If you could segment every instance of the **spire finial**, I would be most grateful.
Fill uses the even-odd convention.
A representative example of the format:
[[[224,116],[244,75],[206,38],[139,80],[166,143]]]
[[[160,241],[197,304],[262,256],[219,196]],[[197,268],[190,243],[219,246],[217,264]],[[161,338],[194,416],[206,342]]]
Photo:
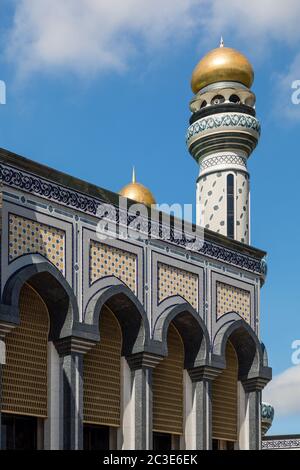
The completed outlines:
[[[223,36],[221,36],[220,43],[220,48],[223,48],[224,47],[224,43]]]
[[[132,172],[132,183],[136,183],[136,175],[135,168],[133,165]]]

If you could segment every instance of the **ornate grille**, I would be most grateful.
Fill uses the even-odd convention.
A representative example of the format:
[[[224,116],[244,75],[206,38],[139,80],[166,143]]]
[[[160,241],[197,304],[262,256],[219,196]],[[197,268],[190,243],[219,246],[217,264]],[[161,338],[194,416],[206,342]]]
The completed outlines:
[[[213,381],[212,388],[212,431],[214,439],[233,441],[237,441],[237,425],[238,395],[237,391],[238,371],[238,362],[235,350],[229,341],[226,348],[226,368],[217,379]]]
[[[84,420],[86,423],[111,426],[120,426],[120,376],[122,336],[119,324],[112,312],[104,305],[100,320],[100,341],[84,358]]]
[[[49,326],[50,322],[47,307],[41,298],[32,287],[26,284],[22,289],[20,296],[20,325],[13,330],[7,337],[6,343],[7,351],[6,365],[3,368],[2,412],[11,413],[41,417],[47,417],[47,353]]]
[[[184,349],[181,337],[174,326],[170,323],[168,334],[168,356],[153,370],[153,431],[180,435],[183,431],[183,378],[184,356]]]

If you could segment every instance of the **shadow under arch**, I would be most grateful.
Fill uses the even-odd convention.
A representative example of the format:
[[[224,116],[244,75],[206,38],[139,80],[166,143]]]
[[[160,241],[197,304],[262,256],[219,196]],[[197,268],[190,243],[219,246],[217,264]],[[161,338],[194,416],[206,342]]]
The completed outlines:
[[[85,310],[84,321],[85,325],[90,326],[99,333],[99,324],[103,306],[107,305],[116,317],[121,327],[123,339],[122,345],[122,356],[127,356],[145,351],[149,348],[150,340],[150,329],[147,315],[141,303],[131,290],[117,278],[113,276],[109,276],[97,282],[98,291],[90,298]]]
[[[42,298],[46,305],[50,316],[50,325],[49,340],[55,341],[72,335],[74,327],[79,324],[79,315],[77,301],[74,292],[60,271],[48,262],[41,262],[39,263],[31,264],[23,267],[14,273],[7,281],[3,290],[1,306],[3,306],[4,313],[0,317],[1,320],[11,323],[19,324],[20,320],[19,311],[19,299],[22,288],[26,283],[33,287]]]
[[[268,361],[265,348],[254,331],[249,324],[242,319],[236,321],[223,324],[216,334],[213,343],[212,359],[215,365],[222,369],[226,368],[225,349],[229,339],[235,349],[238,359],[238,374],[239,380],[244,381],[253,378],[261,378],[267,381],[271,380],[272,375],[272,371],[270,367],[268,367]]]
[[[173,296],[163,301],[160,305],[160,313],[154,325],[153,334],[153,340],[157,343],[161,345],[161,352],[163,356],[168,356],[167,343],[167,335],[169,326],[171,322],[175,325],[183,341],[185,352],[185,359],[184,366],[187,370],[202,366],[208,365],[209,361],[210,341],[208,331],[204,322],[200,316],[193,307],[180,296]]]

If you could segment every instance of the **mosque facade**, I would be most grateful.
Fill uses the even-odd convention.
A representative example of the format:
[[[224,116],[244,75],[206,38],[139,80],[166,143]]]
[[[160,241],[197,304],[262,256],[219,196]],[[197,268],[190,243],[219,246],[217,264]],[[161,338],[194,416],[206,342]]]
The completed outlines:
[[[155,200],[150,190],[134,179],[118,195],[5,150],[0,151],[1,265],[0,344],[0,439],[2,449],[100,449],[123,450],[261,449],[261,392],[272,377],[266,351],[260,337],[260,291],[266,276],[266,253],[250,245],[250,178],[246,163],[259,140],[260,126],[255,109],[255,96],[251,88],[254,76],[252,67],[245,56],[221,43],[220,47],[207,54],[195,68],[192,78],[191,116],[187,132],[187,148],[199,167],[196,189],[197,223],[182,230],[182,222],[172,217],[167,221],[155,207]],[[136,203],[144,207],[137,214]]]

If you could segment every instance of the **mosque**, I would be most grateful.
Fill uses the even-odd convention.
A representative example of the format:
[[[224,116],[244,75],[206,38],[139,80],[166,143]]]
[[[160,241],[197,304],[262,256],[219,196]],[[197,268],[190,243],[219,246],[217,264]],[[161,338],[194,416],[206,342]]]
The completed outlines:
[[[265,348],[260,338],[260,290],[266,278],[265,252],[250,245],[250,177],[246,164],[260,138],[260,124],[256,116],[252,66],[242,53],[224,46],[223,40],[219,47],[208,53],[197,65],[192,76],[191,114],[186,137],[187,147],[199,170],[196,186],[196,225],[181,233],[176,219],[171,217],[171,227],[167,227],[161,213],[150,209],[156,202],[150,190],[135,180],[116,194],[0,148],[1,265],[0,342],[0,440],[2,449],[78,449],[145,450],[261,449],[261,392],[272,376]],[[101,237],[99,233],[99,209],[102,220],[110,222],[115,214],[118,235],[135,219],[130,212],[138,202],[147,209],[136,228],[136,237]]]

